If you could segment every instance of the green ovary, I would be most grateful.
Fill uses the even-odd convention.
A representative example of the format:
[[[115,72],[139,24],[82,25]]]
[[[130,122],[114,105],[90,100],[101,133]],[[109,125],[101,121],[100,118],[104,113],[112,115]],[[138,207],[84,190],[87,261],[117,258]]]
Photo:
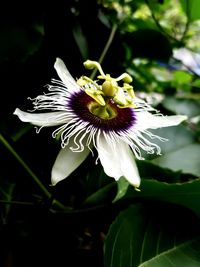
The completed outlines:
[[[91,113],[98,117],[102,119],[107,119],[107,120],[115,118],[117,115],[117,113],[115,109],[108,104],[107,104],[104,106],[102,106],[95,102],[91,102],[90,104],[89,102],[88,108]]]

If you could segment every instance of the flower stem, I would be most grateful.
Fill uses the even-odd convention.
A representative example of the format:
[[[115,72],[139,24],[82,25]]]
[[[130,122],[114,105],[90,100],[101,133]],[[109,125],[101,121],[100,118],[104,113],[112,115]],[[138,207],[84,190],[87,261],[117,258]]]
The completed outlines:
[[[0,141],[8,150],[22,166],[25,170],[37,184],[43,192],[46,197],[51,198],[51,194],[41,182],[34,172],[33,172],[20,156],[18,154],[9,143],[2,135],[1,133],[0,135]]]
[[[106,55],[109,48],[114,38],[117,28],[117,24],[114,24],[112,27],[112,29],[110,33],[109,37],[103,50],[98,61],[99,65],[100,64],[102,63],[104,58],[105,58],[105,54]],[[97,69],[95,68],[92,73],[90,77],[92,79],[94,79],[95,75],[96,75]]]

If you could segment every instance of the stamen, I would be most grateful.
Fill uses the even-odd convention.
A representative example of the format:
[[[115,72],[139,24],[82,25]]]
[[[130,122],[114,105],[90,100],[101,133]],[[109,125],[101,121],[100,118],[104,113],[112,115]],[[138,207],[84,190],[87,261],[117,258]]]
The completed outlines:
[[[88,60],[84,62],[84,64],[85,68],[90,69],[92,69],[97,68],[100,73],[102,76],[106,76],[103,71],[100,64],[99,63],[95,61]]]

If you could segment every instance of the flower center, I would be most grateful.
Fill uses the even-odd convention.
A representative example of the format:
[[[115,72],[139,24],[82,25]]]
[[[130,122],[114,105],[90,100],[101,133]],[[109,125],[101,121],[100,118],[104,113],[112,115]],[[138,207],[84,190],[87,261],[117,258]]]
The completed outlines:
[[[83,121],[88,123],[94,127],[102,130],[106,132],[111,131],[119,132],[128,130],[131,127],[136,124],[136,115],[133,108],[119,108],[111,99],[107,98],[106,101],[106,105],[103,106],[95,101],[82,90],[71,95],[71,98],[69,103],[69,107],[79,119]]]
[[[87,105],[89,111],[94,115],[102,119],[107,119],[107,120],[115,118],[117,115],[116,109],[115,111],[114,108],[113,108],[108,104],[107,104],[104,106],[99,105],[97,102],[93,102],[93,101],[89,103],[88,106]]]

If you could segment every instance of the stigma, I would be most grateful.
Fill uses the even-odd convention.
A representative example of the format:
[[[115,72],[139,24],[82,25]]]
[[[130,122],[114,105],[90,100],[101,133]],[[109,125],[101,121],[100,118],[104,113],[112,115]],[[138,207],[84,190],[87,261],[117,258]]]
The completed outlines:
[[[77,83],[85,92],[88,95],[97,103],[101,106],[106,106],[108,107],[103,109],[99,108],[99,110],[103,111],[103,116],[107,113],[108,116],[110,109],[108,105],[107,105],[110,99],[118,108],[137,108],[134,102],[135,95],[134,93],[133,86],[129,84],[133,81],[131,77],[128,73],[122,73],[119,77],[115,78],[111,77],[110,74],[105,74],[102,69],[100,64],[95,61],[87,60],[83,65],[88,69],[92,69],[96,68],[100,74],[97,78],[99,79],[98,82],[93,80],[87,76],[83,76],[78,79]],[[118,85],[120,81],[123,85]]]

